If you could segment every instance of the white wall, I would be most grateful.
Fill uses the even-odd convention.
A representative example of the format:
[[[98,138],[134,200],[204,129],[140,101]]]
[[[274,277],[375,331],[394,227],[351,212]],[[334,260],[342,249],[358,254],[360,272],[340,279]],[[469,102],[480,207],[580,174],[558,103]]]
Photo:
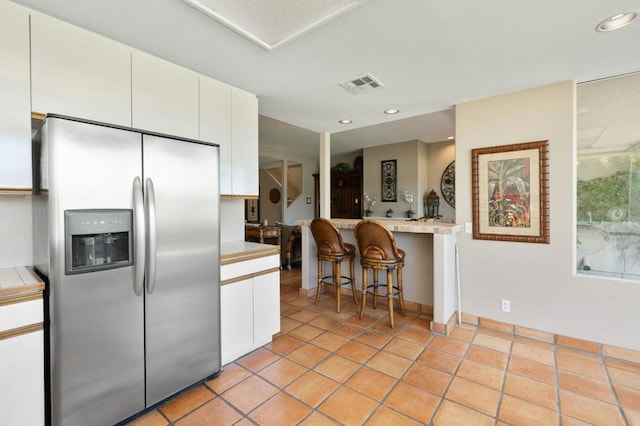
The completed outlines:
[[[260,156],[280,159],[295,163],[302,165],[303,188],[301,194],[288,208],[285,203],[284,213],[282,221],[292,226],[298,220],[314,218],[314,207],[313,203],[314,195],[314,183],[313,174],[318,173],[319,167],[319,161],[318,157],[313,157],[262,146],[260,148]],[[310,204],[305,203],[307,198],[311,200]]]
[[[356,157],[363,155],[362,150],[358,150],[358,151],[346,154],[334,155],[331,156],[331,167],[333,167],[340,163],[344,163],[348,164],[350,168],[354,169],[354,164]]]
[[[259,212],[259,218],[260,222],[267,220],[270,225],[273,225],[277,222],[282,222],[283,220],[282,214],[283,204],[286,204],[286,196],[281,185],[272,178],[264,169],[260,169],[259,173],[260,187],[260,196],[259,203],[260,207]],[[270,191],[273,189],[277,189],[280,193],[280,199],[277,203],[273,203],[270,199]],[[275,167],[277,166],[282,167],[282,163],[278,165],[270,165],[269,168]]]
[[[404,189],[414,194],[412,209],[418,216],[422,216],[422,193],[419,193],[420,167],[426,162],[426,158],[421,158],[421,154],[426,155],[426,151],[420,149],[419,145],[424,143],[420,141],[409,141],[393,144],[370,147],[363,150],[364,163],[363,190],[371,197],[377,197],[377,201],[373,208],[373,216],[385,216],[386,211],[391,208],[393,212],[393,217],[406,217],[405,213],[409,208],[404,197]],[[381,161],[397,159],[397,202],[381,202]]]
[[[220,238],[222,243],[227,242],[240,241],[244,241],[244,209],[245,203],[243,199],[221,199],[220,206]]]
[[[475,240],[468,234],[462,234],[459,239],[461,279],[462,311],[470,314],[582,339],[640,350],[640,283],[611,279],[576,276],[574,268],[575,226],[575,166],[574,151],[576,135],[575,116],[575,84],[569,81],[456,105],[456,219],[458,223],[472,222],[471,189],[471,149],[475,148],[549,139],[550,162],[550,244],[538,244]],[[500,307],[500,299],[510,299],[512,313],[502,313]]]
[[[29,266],[33,265],[32,250],[33,245],[32,236],[32,201],[30,196],[6,195],[0,195],[0,268],[19,266]]]
[[[453,141],[442,142],[426,144],[427,148],[428,169],[427,172],[427,185],[426,189],[427,195],[433,188],[440,198],[439,208],[439,212],[443,220],[455,220],[455,209],[445,201],[440,187],[442,175],[447,166],[455,159],[455,153],[456,149]]]
[[[451,141],[428,143],[417,140],[367,148],[363,149],[364,161],[364,168],[363,191],[368,193],[371,197],[375,196],[380,200],[381,181],[380,170],[380,160],[397,159],[398,175],[398,203],[376,203],[373,216],[383,216],[388,208],[393,208],[395,217],[403,217],[408,206],[404,199],[403,190],[407,189],[414,194],[413,210],[417,213],[417,217],[424,217],[424,199],[433,188],[440,198],[440,213],[444,219],[453,220],[455,216],[455,210],[444,201],[440,188],[441,177],[445,169],[455,158],[455,143]]]

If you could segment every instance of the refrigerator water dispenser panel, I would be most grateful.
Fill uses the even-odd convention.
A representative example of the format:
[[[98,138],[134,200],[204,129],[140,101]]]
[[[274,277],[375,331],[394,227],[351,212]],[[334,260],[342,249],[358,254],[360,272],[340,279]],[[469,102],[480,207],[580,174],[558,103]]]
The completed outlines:
[[[68,210],[64,211],[65,227],[65,271],[67,275],[84,273],[133,265],[133,255],[132,210],[124,209],[119,210],[113,209],[93,210]]]

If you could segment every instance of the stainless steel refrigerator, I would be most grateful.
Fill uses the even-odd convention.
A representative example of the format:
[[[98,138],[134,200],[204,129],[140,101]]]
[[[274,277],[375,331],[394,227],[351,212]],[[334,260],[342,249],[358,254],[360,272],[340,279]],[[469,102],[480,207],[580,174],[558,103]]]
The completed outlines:
[[[34,264],[47,281],[46,297],[48,370],[48,409],[52,425],[102,425],[117,423],[220,371],[219,200],[219,154],[217,145],[49,114],[33,142],[34,168]]]

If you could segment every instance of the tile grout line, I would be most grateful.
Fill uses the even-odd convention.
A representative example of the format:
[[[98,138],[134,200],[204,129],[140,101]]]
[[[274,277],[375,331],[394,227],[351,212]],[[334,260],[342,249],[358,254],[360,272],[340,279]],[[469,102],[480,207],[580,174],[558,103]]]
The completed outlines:
[[[504,392],[506,385],[507,377],[511,360],[513,348],[515,340],[514,339],[514,335],[512,335],[509,347],[509,353],[508,351],[507,361],[504,368],[503,375],[503,379],[502,384],[500,390],[500,394],[496,410],[496,414],[494,420],[497,424],[500,416],[500,412],[502,408],[502,404],[505,393]]]
[[[626,414],[619,397],[618,392],[614,384],[609,371],[609,367],[606,362],[604,357],[600,357],[600,361],[605,371],[607,381],[611,387],[614,397],[615,397],[616,405],[620,413],[622,418],[625,423],[625,425],[629,425],[630,423],[626,416]]]
[[[484,327],[471,324],[469,328],[460,328],[472,332],[471,338],[453,337],[453,333],[443,338],[464,342],[467,346],[460,357],[457,353],[445,351],[432,346],[439,335],[426,330],[430,336],[428,341],[424,343],[400,335],[421,320],[428,315],[419,311],[412,311],[409,315],[412,319],[398,327],[391,333],[377,327],[387,320],[386,309],[381,305],[386,314],[371,316],[376,319],[364,327],[348,321],[359,314],[359,306],[354,306],[345,307],[339,315],[332,314],[335,307],[332,296],[328,294],[323,295],[322,302],[317,306],[302,300],[302,295],[292,299],[285,297],[289,302],[285,301],[282,296],[283,289],[281,286],[281,304],[286,304],[291,311],[286,315],[280,316],[280,320],[286,319],[295,314],[305,316],[299,312],[318,314],[307,321],[300,321],[290,318],[298,324],[285,332],[281,332],[274,336],[272,343],[278,338],[286,336],[301,342],[299,346],[295,346],[291,349],[286,349],[281,353],[275,351],[273,344],[269,349],[268,344],[258,348],[253,352],[263,349],[276,359],[254,371],[236,362],[250,354],[245,355],[232,363],[243,370],[249,372],[248,376],[219,393],[210,388],[207,383],[203,383],[205,389],[212,393],[213,398],[199,405],[172,422],[168,418],[161,410],[162,406],[155,409],[168,426],[174,426],[216,398],[218,398],[241,417],[234,424],[245,421],[256,424],[249,416],[277,396],[283,393],[310,410],[297,423],[302,423],[306,421],[312,416],[317,415],[322,416],[342,424],[344,421],[334,418],[320,410],[318,408],[331,398],[342,389],[351,391],[375,401],[375,406],[367,415],[364,422],[372,421],[383,407],[409,419],[423,423],[410,415],[386,404],[387,398],[397,389],[401,382],[409,386],[413,386],[431,395],[435,395],[438,399],[428,424],[433,424],[434,420],[442,408],[444,401],[453,401],[445,398],[458,374],[471,349],[476,346],[497,351],[492,346],[477,345],[473,343]],[[277,391],[246,413],[242,412],[221,395],[253,377],[255,377],[274,387]],[[318,402],[317,407],[313,407],[297,397],[289,393],[286,389],[306,374],[312,371],[336,384],[335,388]],[[307,345],[324,350],[328,349],[312,341],[329,332],[345,340],[336,349],[329,351],[327,355],[309,367],[289,358],[292,353]],[[380,398],[370,396],[346,383],[366,368],[396,380]],[[437,395],[432,391],[404,380],[415,365],[427,366],[439,372],[444,372],[450,376],[447,385],[443,388],[442,395]],[[283,359],[294,363],[304,368],[303,373],[281,388],[267,378],[260,376],[261,372]],[[328,359],[334,356],[357,363],[357,367],[342,380],[338,382],[329,376],[319,372],[315,369]],[[429,349],[447,354],[455,355],[460,360],[452,373],[417,361]],[[387,355],[394,355],[409,361],[407,366],[397,378],[382,370],[369,366],[370,362],[383,353]],[[512,362],[514,346],[516,342],[516,334],[511,332],[510,337],[508,356],[502,372],[502,381],[499,391],[499,396],[493,421],[495,425],[499,422],[500,413],[503,408],[507,380]],[[553,388],[555,392],[555,402],[558,425],[563,425],[562,402],[560,396],[560,371],[558,345],[553,341],[551,348],[553,355],[553,377],[555,381]],[[621,402],[620,397],[610,373],[612,367],[607,364],[601,348],[601,352],[597,358],[601,367],[604,367],[606,380],[614,397],[613,405],[615,405],[623,423],[629,425],[624,406]],[[362,357],[353,352],[354,359],[358,357],[357,361],[339,353],[340,349],[351,343],[356,343],[374,350],[373,354],[361,362]],[[390,352],[391,344],[397,339],[421,346],[415,357],[407,358],[410,352]],[[322,332],[310,339],[302,338],[290,333],[301,325],[307,325],[318,329]],[[387,341],[380,346],[380,339],[372,339],[368,341],[360,341],[354,340],[371,332],[389,337]],[[343,325],[359,327],[359,332],[351,336],[351,331],[356,329],[347,328],[344,335],[331,331]],[[511,395],[511,396],[536,407],[549,410],[549,406],[525,398]],[[517,373],[511,373],[516,376],[546,384],[544,380]],[[606,403],[607,401],[597,397],[567,390],[572,393]],[[478,414],[487,415],[483,412],[456,401],[455,403]],[[586,379],[594,377],[589,374],[584,374],[576,370],[574,374]],[[324,326],[318,326],[310,323],[319,318],[323,318]],[[467,379],[476,384],[494,389],[479,381]],[[524,336],[526,340],[539,341],[534,339]],[[397,369],[386,369],[394,374]],[[480,362],[494,369],[493,365]],[[297,300],[301,302],[297,304],[289,303]],[[532,362],[539,362],[532,359],[526,358]],[[272,376],[276,380],[281,376]],[[572,415],[567,419],[575,419]],[[453,351],[455,347],[447,348]],[[524,340],[523,345],[529,344]],[[283,342],[284,345],[292,343]],[[489,327],[488,330],[495,330]],[[379,368],[385,365],[378,365]],[[345,317],[347,313],[351,314]]]
[[[555,383],[554,387],[556,394],[556,407],[558,420],[558,424],[561,426],[563,425],[562,406],[560,395],[560,388],[559,367],[557,346],[554,341],[553,345],[554,351],[554,373]]]

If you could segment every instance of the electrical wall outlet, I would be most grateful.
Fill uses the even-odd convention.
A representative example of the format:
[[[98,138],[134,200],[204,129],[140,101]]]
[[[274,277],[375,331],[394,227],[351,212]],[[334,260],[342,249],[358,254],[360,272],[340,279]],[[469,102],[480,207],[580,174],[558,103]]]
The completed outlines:
[[[505,299],[501,300],[501,306],[502,312],[510,312],[510,300],[503,300]]]
[[[465,222],[464,227],[464,232],[468,234],[472,233],[472,223],[468,222]]]

